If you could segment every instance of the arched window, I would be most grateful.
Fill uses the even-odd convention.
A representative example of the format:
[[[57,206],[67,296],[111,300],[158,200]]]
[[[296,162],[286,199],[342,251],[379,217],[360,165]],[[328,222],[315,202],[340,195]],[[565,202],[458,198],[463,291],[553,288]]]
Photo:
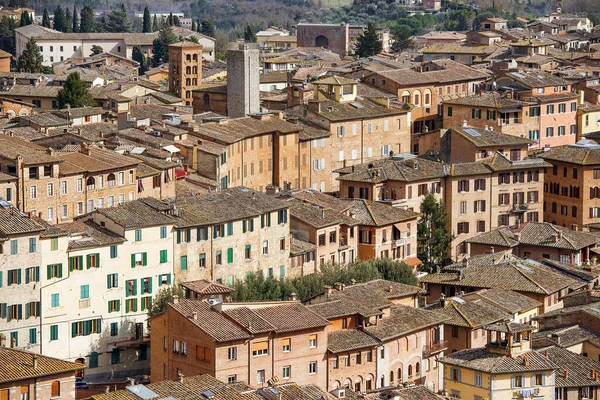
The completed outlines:
[[[197,78],[192,78],[192,84],[193,86],[197,86]]]
[[[191,96],[191,91],[186,91],[186,98],[190,98]]]
[[[51,397],[59,397],[60,395],[60,383],[57,379],[56,381],[53,381],[51,387]]]
[[[190,78],[186,78],[186,86],[190,86],[191,84],[191,80]]]
[[[192,67],[192,72],[194,75],[198,73],[198,69],[197,66],[193,66],[195,67]]]
[[[116,182],[115,174],[113,173],[109,173],[107,177],[107,182],[109,187],[115,186],[115,180]]]
[[[186,56],[186,61],[191,61],[191,56],[192,55],[188,54]]]
[[[572,217],[577,217],[577,208],[576,206],[572,206]]]
[[[198,54],[193,54],[193,61],[198,61]]]
[[[398,368],[397,373],[398,377],[398,381],[401,382],[403,381],[402,370],[402,368]]]
[[[415,94],[414,92],[414,99],[413,104],[419,106],[420,104],[420,94],[416,92]]]
[[[89,177],[86,182],[86,185],[88,190],[92,190],[95,189],[95,179],[93,177]]]
[[[187,66],[185,72],[186,70],[186,74],[190,74],[191,72],[191,67],[189,66]]]
[[[411,378],[412,376],[412,365],[409,365],[408,368],[408,377]]]
[[[418,361],[415,365],[415,371],[416,375],[419,375],[420,373],[420,364]]]
[[[394,372],[392,371],[390,371],[390,385],[393,385],[394,381]]]

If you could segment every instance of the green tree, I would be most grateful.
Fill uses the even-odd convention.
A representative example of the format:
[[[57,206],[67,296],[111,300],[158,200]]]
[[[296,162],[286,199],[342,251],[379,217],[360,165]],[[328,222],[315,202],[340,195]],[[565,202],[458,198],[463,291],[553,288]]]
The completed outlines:
[[[69,7],[66,7],[65,14],[65,28],[64,28],[66,33],[70,33],[73,32],[73,28],[72,15],[70,11]]]
[[[159,30],[159,25],[156,13],[153,18],[152,30],[150,31],[155,32]]]
[[[143,53],[142,49],[139,45],[135,45],[133,48],[132,53],[132,58],[133,60],[138,62],[139,64],[138,75],[142,75],[146,72],[147,68],[147,62],[146,58]]]
[[[423,268],[429,272],[435,272],[448,261],[450,254],[450,246],[454,236],[447,231],[449,219],[444,202],[436,200],[434,194],[430,193],[423,200],[420,207],[421,214],[417,226],[417,254],[420,260],[423,261]]]
[[[162,63],[168,62],[169,58],[169,53],[168,46],[173,43],[177,42],[177,38],[173,32],[172,27],[168,24],[164,24],[162,28],[159,33],[158,37],[153,41],[153,56],[152,63],[154,67],[158,66]]]
[[[252,43],[256,42],[256,33],[254,29],[249,25],[247,24],[245,29],[244,32],[244,38],[245,42]]]
[[[154,297],[151,307],[147,310],[148,320],[148,328],[150,328],[150,318],[166,310],[169,302],[172,302],[174,296],[176,295],[183,299],[183,290],[179,285],[175,284],[176,285],[169,286],[159,289],[159,290]]]
[[[49,28],[50,26],[50,22],[49,13],[47,8],[44,8],[43,12],[42,25],[44,27]]]
[[[171,12],[167,18],[167,23],[169,26],[173,26],[173,15]]]
[[[72,32],[75,33],[79,33],[80,31],[79,15],[77,11],[75,4],[74,6],[72,20]]]
[[[96,24],[94,14],[92,7],[88,4],[85,4],[81,12],[80,19],[81,17],[80,27],[79,32],[86,33],[95,32],[95,26]]]
[[[22,53],[19,57],[17,61],[17,66],[20,72],[34,73],[38,73],[41,71],[42,67],[43,58],[40,52],[39,47],[34,39],[30,39]]]
[[[91,50],[93,52],[89,55],[92,56],[103,53],[104,51],[102,47],[98,45],[92,45]]]
[[[202,21],[201,26],[201,30],[200,32],[206,36],[208,36],[214,38],[215,36],[215,28],[213,24],[210,20],[204,20]]]
[[[29,12],[24,12],[26,11],[22,12],[21,13],[20,25],[21,27],[29,25],[32,23]]]
[[[144,33],[148,33],[153,32],[152,27],[152,21],[150,13],[147,4],[144,9],[143,19],[143,23],[142,32]]]
[[[54,12],[54,22],[53,29],[61,32],[65,32],[65,12],[59,4],[55,9]]]
[[[179,27],[181,26],[181,22],[178,16],[176,15],[174,16],[173,17],[173,24],[171,25]]]
[[[372,56],[381,53],[383,48],[382,43],[377,34],[375,28],[372,23],[367,23],[367,30],[358,36],[355,51],[360,58]]]
[[[107,30],[109,32],[117,33],[126,32],[131,32],[132,28],[125,9],[124,5],[123,3],[121,9],[115,9],[108,15]]]
[[[196,20],[194,19],[192,19],[192,25],[191,30],[195,32],[197,31]]]
[[[5,16],[0,19],[0,49],[12,54],[15,54],[16,50],[15,41],[15,35],[14,31],[16,27],[16,21],[13,19]]]
[[[82,81],[78,72],[73,72],[68,76],[63,88],[58,93],[57,99],[59,108],[65,108],[67,104],[74,108],[78,108],[86,106],[94,106],[95,102],[92,96]]]
[[[413,47],[414,43],[411,30],[407,25],[401,25],[396,28],[394,35],[394,41],[392,45],[392,52],[400,52]]]

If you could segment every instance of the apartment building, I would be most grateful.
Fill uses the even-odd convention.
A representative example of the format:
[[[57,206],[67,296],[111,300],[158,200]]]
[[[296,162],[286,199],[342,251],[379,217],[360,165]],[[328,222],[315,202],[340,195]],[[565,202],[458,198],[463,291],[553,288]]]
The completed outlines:
[[[451,60],[435,60],[427,62],[413,69],[400,69],[376,72],[364,78],[366,83],[396,95],[398,100],[411,105],[411,133],[425,132],[440,128],[442,123],[441,112],[441,104],[448,99],[475,94],[481,84],[490,77],[486,72],[478,70]]]
[[[541,262],[545,259],[549,259],[579,266],[588,264],[599,241],[598,237],[591,233],[578,231],[544,222],[529,222],[520,224],[513,228],[503,226],[478,235],[468,240],[470,253],[472,255],[483,254],[492,248],[498,251],[510,250],[516,256]]]
[[[537,328],[537,322],[535,319],[539,313],[539,307],[543,304],[525,295],[516,292],[512,290],[493,288],[491,289],[484,289],[460,296],[462,300],[488,304],[498,310],[508,313],[512,322],[516,322],[524,324],[530,324]]]
[[[531,342],[532,326],[515,323],[499,323],[486,326],[486,330],[489,331],[487,344],[483,347],[459,351],[446,356],[439,361],[443,364],[444,374],[444,388],[450,396],[464,398],[478,397],[485,398],[554,398],[555,380],[558,374],[555,373],[557,366],[550,358],[531,349]]]
[[[168,304],[167,311],[152,318],[152,363],[151,380],[156,381],[167,379],[176,379],[179,374],[189,376],[205,373],[227,383],[243,382],[252,387],[261,387],[276,377],[280,381],[292,380],[301,384],[311,384],[326,387],[326,367],[327,336],[326,328],[330,322],[296,302],[220,303],[212,306],[203,300],[175,299]]]
[[[442,272],[427,275],[419,279],[422,285],[427,291],[427,297],[430,302],[441,298],[442,294],[446,297],[453,297],[463,292],[467,294],[483,289],[507,289],[525,295],[543,304],[538,312],[542,313],[563,307],[562,297],[569,293],[569,291],[588,287],[588,281],[543,264],[534,261],[521,259],[505,251],[473,256],[460,262],[442,268]]]
[[[518,72],[510,72],[497,79],[497,86],[502,87],[510,87],[516,99],[527,102],[536,102],[537,106],[529,109],[529,117],[539,115],[539,137],[533,137],[532,140],[539,140],[539,147],[566,145],[575,143],[577,139],[577,94],[572,92],[571,82],[544,71],[520,71]]]
[[[553,164],[552,168],[548,170],[544,187],[544,220],[553,224],[564,226],[576,230],[582,230],[589,224],[597,222],[597,218],[600,218],[600,205],[597,200],[600,196],[599,189],[596,183],[596,179],[600,179],[600,162],[597,158],[600,153],[600,145],[590,140],[583,139],[575,144],[548,149],[537,156]]]
[[[8,400],[29,398],[36,396],[40,398],[50,398],[60,400],[75,400],[75,377],[84,368],[79,364],[44,356],[30,352],[9,348],[2,346],[0,350],[0,398]]]
[[[362,392],[411,382],[425,386],[433,391],[438,390],[441,379],[436,359],[446,348],[442,323],[448,318],[442,315],[415,307],[419,291],[416,287],[383,280],[375,280],[369,282],[345,286],[340,284],[335,288],[326,288],[324,293],[308,300],[311,310],[329,320],[331,324],[327,327],[328,337],[328,390],[346,387],[358,392]]]
[[[289,234],[290,228],[288,205],[271,196],[240,186],[201,196],[178,198],[173,205],[152,201],[156,210],[167,210],[172,216],[175,225],[174,264],[176,281],[181,282],[209,279],[232,286],[235,280],[242,279],[250,272],[263,272],[264,276],[284,278],[289,276],[290,240]]]
[[[488,129],[513,136],[529,138],[532,142],[530,147],[535,148],[539,146],[540,120],[540,115],[536,112],[538,105],[534,102],[523,101],[500,95],[497,91],[451,99],[445,100],[442,106],[443,121],[442,128],[448,128],[459,126],[465,121],[470,125],[477,128]]]

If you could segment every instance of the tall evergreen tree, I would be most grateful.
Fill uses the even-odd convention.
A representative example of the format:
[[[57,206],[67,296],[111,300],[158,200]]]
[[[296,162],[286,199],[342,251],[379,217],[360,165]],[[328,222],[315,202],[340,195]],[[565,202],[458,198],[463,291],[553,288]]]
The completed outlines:
[[[79,32],[86,33],[95,32],[95,26],[96,24],[94,14],[92,7],[88,4],[85,4],[81,12],[80,19],[81,17],[80,27]]]
[[[49,13],[47,8],[44,8],[42,22],[42,26],[45,27],[49,28],[50,26],[50,22]]]
[[[28,12],[21,12],[20,26],[22,27],[25,26],[30,25],[32,22],[30,16]]]
[[[430,272],[434,272],[438,271],[440,266],[444,265],[450,257],[450,246],[454,236],[447,231],[449,219],[444,203],[436,200],[433,194],[430,193],[426,195],[421,204],[420,210],[421,214],[417,226],[417,256],[423,263],[423,268]]]
[[[144,9],[143,20],[143,25],[142,32],[144,33],[148,33],[153,32],[152,27],[152,21],[149,9],[147,5],[146,5]]]
[[[215,28],[213,24],[210,20],[206,19],[202,21],[201,26],[201,30],[200,32],[205,35],[214,38],[215,36]]]
[[[132,28],[130,20],[128,19],[124,4],[123,3],[120,9],[115,9],[108,15],[107,30],[109,32],[119,33],[126,32],[131,32]]]
[[[253,43],[256,42],[256,34],[254,30],[251,26],[247,24],[244,33],[244,40],[249,43]]]
[[[72,15],[70,11],[69,7],[66,7],[65,14],[65,31],[66,33],[70,33],[73,32],[73,28]]]
[[[76,6],[74,5],[72,21],[72,32],[75,33],[79,33],[80,31],[79,15],[77,12]]]
[[[154,14],[152,26],[151,32],[155,32],[159,30],[160,29],[158,21],[157,16],[158,15]]]
[[[139,66],[138,73],[139,75],[143,75],[146,72],[147,68],[147,61],[140,46],[136,44],[133,48],[132,55],[132,59],[140,64]]]
[[[192,25],[191,30],[195,32],[197,31],[197,28],[195,19],[192,19]]]
[[[181,23],[179,17],[176,15],[173,16],[173,21],[172,26],[175,26],[180,27],[181,25]]]
[[[95,106],[95,101],[85,85],[82,81],[78,72],[73,72],[68,76],[63,88],[58,93],[57,99],[59,108],[64,108],[68,104],[73,108],[77,108],[87,106]]]
[[[61,32],[65,32],[65,23],[66,25],[65,16],[65,12],[59,4],[55,9],[54,12],[54,24],[53,29]]]
[[[177,40],[172,28],[169,24],[164,24],[161,30],[160,30],[158,38],[154,39],[153,44],[153,56],[152,63],[154,67],[158,67],[161,63],[165,63],[169,61],[169,52],[168,48],[169,44],[175,43]]]
[[[169,26],[173,26],[174,24],[173,20],[173,16],[172,12],[171,12],[168,17],[167,19],[167,23]]]
[[[358,36],[357,41],[356,50],[355,48],[356,54],[360,57],[366,57],[373,56],[380,53],[383,48],[382,43],[377,34],[375,28],[372,23],[367,23],[367,30]]]
[[[412,37],[412,33],[410,27],[406,25],[401,25],[396,28],[394,35],[394,41],[392,45],[392,52],[399,52],[413,47],[414,43]]]
[[[15,41],[15,33],[14,31],[16,27],[17,21],[13,19],[6,16],[3,16],[0,20],[0,49],[12,54],[15,54],[16,50]]]
[[[39,47],[34,39],[30,39],[22,53],[19,57],[17,61],[17,66],[20,72],[34,73],[38,73],[42,70],[42,66],[43,58],[40,52]]]

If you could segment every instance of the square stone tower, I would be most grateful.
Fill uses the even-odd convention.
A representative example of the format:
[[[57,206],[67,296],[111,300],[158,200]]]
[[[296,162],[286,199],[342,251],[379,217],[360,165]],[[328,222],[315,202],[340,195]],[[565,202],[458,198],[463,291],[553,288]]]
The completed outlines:
[[[238,48],[228,49],[227,62],[227,115],[232,118],[243,117],[249,114],[260,112],[259,71],[259,51],[256,45],[248,44],[240,44]]]
[[[202,80],[202,57],[203,45],[189,41],[183,41],[169,45],[169,92],[185,101],[187,106],[192,104],[192,90],[200,84]]]

